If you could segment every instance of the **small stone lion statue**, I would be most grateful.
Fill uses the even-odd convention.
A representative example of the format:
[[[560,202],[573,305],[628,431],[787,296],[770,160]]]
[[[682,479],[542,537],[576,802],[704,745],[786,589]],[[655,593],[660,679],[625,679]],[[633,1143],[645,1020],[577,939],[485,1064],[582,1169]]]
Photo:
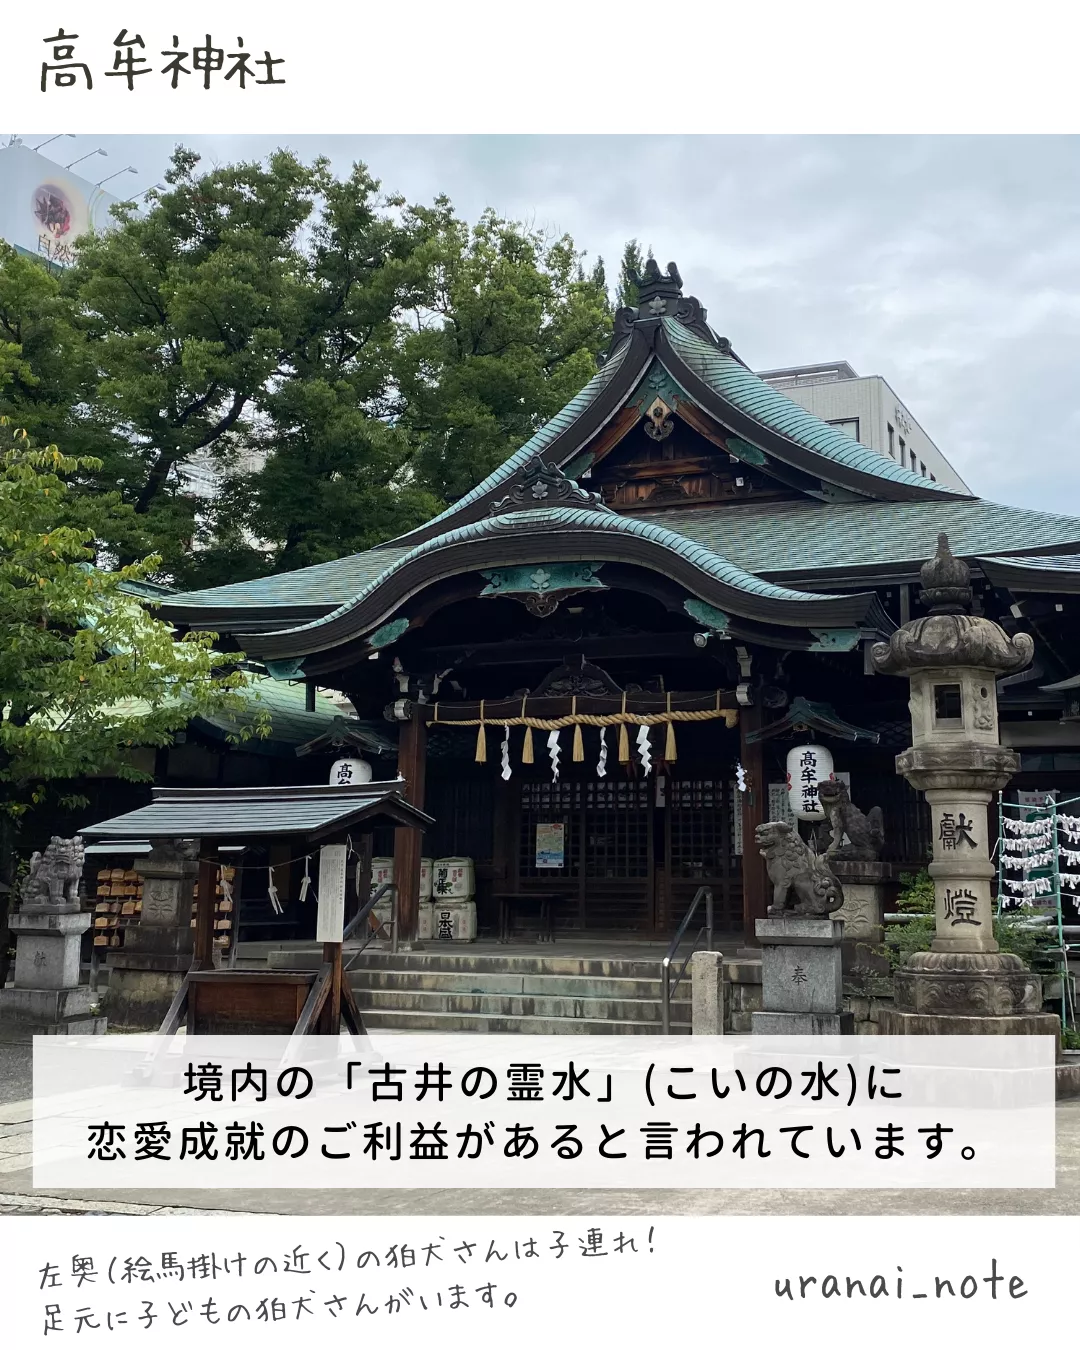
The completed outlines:
[[[880,807],[875,807],[865,814],[852,804],[846,785],[841,779],[830,779],[817,783],[818,798],[828,818],[830,837],[825,853],[826,858],[849,861],[877,862],[880,857],[884,841],[883,816]],[[843,843],[846,834],[849,843]]]
[[[843,889],[823,858],[811,851],[788,822],[769,821],[759,825],[755,832],[755,841],[767,863],[768,875],[773,888],[773,904],[766,910],[770,917],[796,916],[824,918],[841,907],[844,901]]]
[[[28,871],[21,884],[20,897],[23,908],[45,907],[60,908],[79,905],[79,888],[85,861],[83,841],[79,836],[67,840],[54,835],[44,852],[35,852],[31,858]]]

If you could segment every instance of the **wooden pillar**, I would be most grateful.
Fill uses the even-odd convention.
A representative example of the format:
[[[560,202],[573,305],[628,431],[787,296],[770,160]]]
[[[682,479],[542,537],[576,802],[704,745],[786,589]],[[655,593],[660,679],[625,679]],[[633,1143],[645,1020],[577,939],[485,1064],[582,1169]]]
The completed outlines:
[[[218,850],[211,843],[203,843],[199,851],[198,892],[195,916],[196,922],[194,942],[193,970],[211,969],[214,962],[214,921],[216,909],[216,890],[219,868]]]
[[[341,1011],[343,971],[342,942],[323,943],[322,958],[324,964],[329,964],[331,968],[331,983],[327,998],[320,1013],[318,1030],[320,1034],[337,1036],[341,1028]]]
[[[748,790],[742,794],[743,828],[742,879],[744,941],[750,946],[756,946],[756,920],[765,916],[769,901],[769,885],[765,863],[755,842],[756,828],[768,818],[768,786],[764,779],[764,761],[763,746],[760,741],[748,742],[747,737],[750,732],[759,730],[763,723],[762,710],[756,706],[740,710],[740,760],[748,779]]]
[[[397,897],[398,935],[400,944],[411,945],[416,942],[418,932],[420,879],[423,833],[419,828],[402,828],[395,830],[394,879]],[[404,794],[406,801],[423,810],[425,790],[427,728],[423,709],[417,709],[409,720],[401,723],[399,728],[398,773],[404,780]]]

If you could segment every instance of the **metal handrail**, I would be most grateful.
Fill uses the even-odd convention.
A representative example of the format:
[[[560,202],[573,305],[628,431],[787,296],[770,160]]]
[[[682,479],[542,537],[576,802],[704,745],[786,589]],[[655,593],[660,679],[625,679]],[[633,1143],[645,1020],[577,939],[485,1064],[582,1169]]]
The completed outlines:
[[[345,927],[343,933],[343,941],[349,940],[352,936],[368,918],[380,900],[393,886],[393,882],[385,882],[376,889],[356,914]],[[350,969],[354,961],[366,948],[373,939],[376,931],[369,928],[368,934],[359,948],[351,955],[350,960],[345,969]]]
[[[661,963],[661,1000],[662,1032],[666,1035],[671,1034],[670,1013],[672,998],[703,935],[707,938],[705,950],[712,950],[714,933],[713,918],[713,893],[710,887],[700,886],[681,923]],[[696,935],[689,951],[672,982],[672,965],[695,913],[703,898],[705,903],[705,923]]]

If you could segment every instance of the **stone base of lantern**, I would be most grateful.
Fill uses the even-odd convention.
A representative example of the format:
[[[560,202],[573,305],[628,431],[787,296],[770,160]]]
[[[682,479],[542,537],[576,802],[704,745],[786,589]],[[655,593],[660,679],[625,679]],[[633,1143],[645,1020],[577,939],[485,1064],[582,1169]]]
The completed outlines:
[[[1052,1035],[1060,1042],[1060,1020],[1056,1015],[1043,1012],[1042,978],[1030,971],[1016,955],[1005,953],[928,952],[915,953],[894,977],[895,1008],[881,1011],[878,1030],[884,1035]]]
[[[79,906],[25,908],[10,918],[10,926],[16,937],[16,951],[14,987],[0,990],[0,1041],[28,1041],[35,1035],[57,1035],[104,1034],[108,1022],[94,1012],[94,992],[86,985],[79,985],[81,940],[92,920]]]
[[[829,863],[843,890],[845,904],[830,917],[844,923],[842,946],[843,970],[845,975],[889,974],[889,963],[884,951],[884,930],[883,923],[888,885],[898,879],[899,868],[889,863],[835,859]]]

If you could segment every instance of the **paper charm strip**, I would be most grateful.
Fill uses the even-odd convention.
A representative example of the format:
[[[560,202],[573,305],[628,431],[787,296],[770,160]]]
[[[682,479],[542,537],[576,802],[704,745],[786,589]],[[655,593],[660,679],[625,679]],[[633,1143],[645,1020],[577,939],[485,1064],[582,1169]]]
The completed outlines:
[[[504,781],[508,781],[511,777],[512,773],[510,761],[510,728],[508,724],[504,728],[504,734],[501,747],[501,776]]]
[[[551,730],[548,735],[547,742],[549,758],[552,766],[552,781],[557,781],[559,777],[559,763],[561,751],[558,730]]]
[[[638,729],[636,740],[637,747],[644,774],[648,776],[652,768],[651,749],[648,724],[641,724]]]
[[[596,770],[598,777],[603,778],[606,776],[606,768],[608,756],[607,733],[606,727],[602,726],[599,728],[600,736],[600,751]]]
[[[310,855],[304,857],[304,875],[302,879],[298,900],[301,904],[306,901],[311,889],[312,883],[310,872]]]
[[[271,866],[268,869],[268,898],[274,913],[279,915],[283,913],[283,908],[276,888],[274,876],[275,867]]]

